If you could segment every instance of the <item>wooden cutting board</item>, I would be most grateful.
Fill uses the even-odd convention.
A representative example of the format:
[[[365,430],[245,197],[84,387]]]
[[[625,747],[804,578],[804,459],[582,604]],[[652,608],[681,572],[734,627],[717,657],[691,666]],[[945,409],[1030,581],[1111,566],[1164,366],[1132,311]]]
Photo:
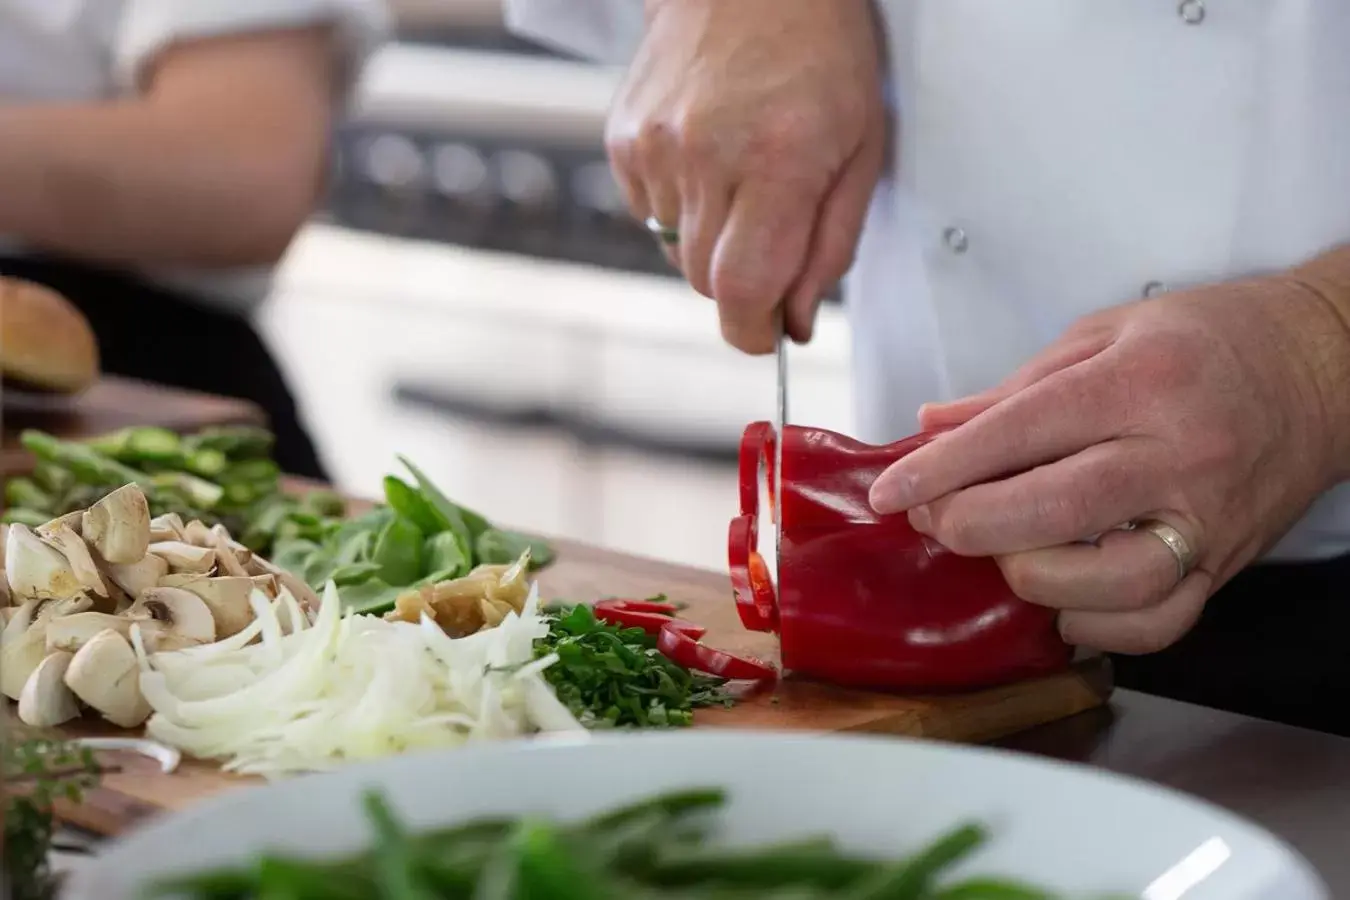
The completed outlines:
[[[3,439],[0,445],[0,476],[10,477],[31,471],[33,459],[18,443],[18,435],[26,428],[36,428],[66,439],[88,438],[130,425],[154,425],[182,432],[192,431],[208,426],[232,424],[267,424],[260,407],[246,401],[181,390],[128,379],[106,376],[86,392],[71,398],[23,393],[6,389],[3,395]]]
[[[1105,661],[1089,659],[1062,675],[971,694],[934,697],[900,696],[838,688],[788,678],[772,692],[748,697],[734,707],[698,711],[696,727],[800,730],[818,732],[867,732],[924,737],[970,743],[985,742],[1099,706],[1107,700],[1112,686]],[[747,632],[740,626],[726,576],[612,552],[558,540],[559,560],[540,575],[541,590],[546,598],[588,602],[607,597],[646,597],[661,593],[689,605],[683,616],[708,626],[707,644],[773,659],[777,650],[772,636]],[[261,782],[226,774],[207,762],[188,760],[173,774],[163,775],[151,761],[128,754],[106,754],[105,763],[116,767],[80,806],[65,805],[58,811],[64,820],[106,835],[117,835],[165,811],[182,809],[211,796]],[[90,724],[77,729],[65,728],[65,734],[126,734],[117,729]]]

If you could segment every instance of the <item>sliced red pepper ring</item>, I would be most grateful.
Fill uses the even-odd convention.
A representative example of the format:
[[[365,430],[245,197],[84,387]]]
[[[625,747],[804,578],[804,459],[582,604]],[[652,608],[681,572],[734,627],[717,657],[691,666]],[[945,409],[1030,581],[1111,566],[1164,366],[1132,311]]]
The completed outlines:
[[[770,631],[775,628],[777,620],[776,592],[764,561],[755,549],[757,541],[757,525],[754,515],[743,515],[733,520],[729,530],[728,556],[730,574],[738,612],[744,626],[751,631]]]
[[[772,423],[765,421],[750,423],[744,430],[740,445],[738,474],[741,510],[742,515],[757,515],[759,510],[760,468],[763,461],[770,469],[768,475],[769,483],[774,483],[772,470],[776,437]]]
[[[670,659],[685,668],[732,680],[764,681],[777,679],[778,673],[774,667],[757,659],[739,656],[704,645],[690,635],[676,628],[669,627],[662,630],[658,637],[658,650]]]
[[[597,602],[593,608],[596,617],[601,620],[624,628],[639,628],[652,635],[659,635],[663,629],[670,628],[692,636],[696,639],[700,638],[707,632],[705,627],[672,617],[677,610],[674,604],[649,601],[611,599]]]

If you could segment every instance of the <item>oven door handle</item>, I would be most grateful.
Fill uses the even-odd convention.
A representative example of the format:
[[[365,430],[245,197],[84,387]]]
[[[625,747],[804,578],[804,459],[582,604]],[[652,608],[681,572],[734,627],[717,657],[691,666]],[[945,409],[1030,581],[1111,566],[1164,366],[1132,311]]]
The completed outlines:
[[[559,409],[551,405],[495,404],[467,394],[407,381],[396,381],[392,391],[394,404],[399,407],[426,411],[443,418],[511,431],[550,431],[563,434],[583,447],[593,450],[627,451],[679,461],[733,467],[739,463],[739,443],[679,436],[672,433],[659,433],[603,420],[572,409]]]

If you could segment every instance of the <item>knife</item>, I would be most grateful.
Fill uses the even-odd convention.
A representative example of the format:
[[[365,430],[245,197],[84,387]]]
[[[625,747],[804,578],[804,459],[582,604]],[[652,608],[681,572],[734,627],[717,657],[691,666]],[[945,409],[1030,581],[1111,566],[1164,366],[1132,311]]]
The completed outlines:
[[[784,430],[787,422],[788,388],[787,340],[785,333],[785,320],[782,307],[780,307],[777,319],[776,359],[777,379],[777,391],[774,427],[774,482],[772,488],[774,500],[774,514],[773,579],[776,591],[778,587],[782,529],[783,497],[782,489]]]

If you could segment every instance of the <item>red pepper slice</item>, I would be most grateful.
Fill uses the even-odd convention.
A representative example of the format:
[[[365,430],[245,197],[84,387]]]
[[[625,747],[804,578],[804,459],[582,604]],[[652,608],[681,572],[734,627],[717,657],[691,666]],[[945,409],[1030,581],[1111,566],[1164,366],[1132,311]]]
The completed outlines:
[[[706,628],[673,617],[677,610],[674,604],[642,600],[611,599],[597,602],[593,607],[596,617],[603,621],[623,627],[639,628],[651,635],[658,635],[667,627],[692,636],[696,640],[706,634]]]
[[[684,668],[734,680],[764,681],[777,679],[778,672],[772,666],[752,658],[739,656],[704,645],[695,637],[675,627],[667,627],[662,629],[658,637],[658,650]]]

